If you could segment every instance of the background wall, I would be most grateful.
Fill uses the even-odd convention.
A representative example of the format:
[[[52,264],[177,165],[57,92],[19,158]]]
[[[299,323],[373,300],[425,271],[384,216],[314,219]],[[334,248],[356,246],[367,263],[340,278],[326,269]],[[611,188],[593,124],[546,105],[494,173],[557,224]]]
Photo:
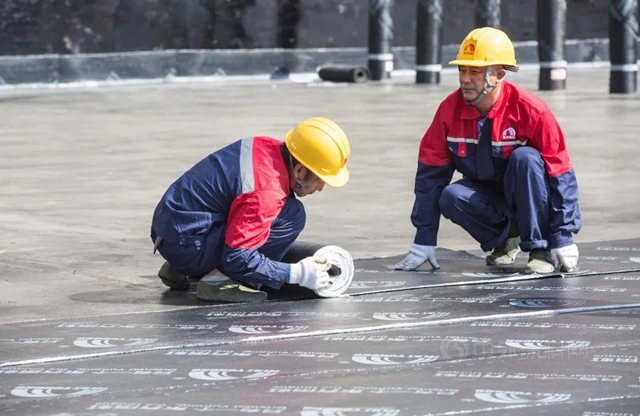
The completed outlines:
[[[278,46],[278,5],[292,0],[1,0],[0,5],[0,55],[54,54],[66,54],[174,49],[210,49],[273,48]],[[367,45],[368,15],[369,0],[298,0],[300,13],[289,21],[298,19],[298,38],[290,44],[299,48],[362,47]],[[608,0],[567,0],[567,39],[607,38]],[[516,41],[535,39],[535,0],[502,0],[501,7],[503,29]],[[445,0],[444,44],[459,43],[468,31],[474,27],[475,0]],[[395,0],[393,11],[395,46],[413,46],[415,42],[415,20],[416,0]]]

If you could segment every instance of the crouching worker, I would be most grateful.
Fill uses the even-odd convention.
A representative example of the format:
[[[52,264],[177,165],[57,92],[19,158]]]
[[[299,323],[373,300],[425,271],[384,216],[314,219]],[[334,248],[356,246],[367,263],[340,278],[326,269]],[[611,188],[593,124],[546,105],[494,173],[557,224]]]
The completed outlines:
[[[407,257],[394,268],[402,270],[414,270],[427,261],[435,268],[439,267],[435,255],[440,214],[465,229],[480,245],[483,251],[493,251],[486,258],[487,265],[511,265],[521,249],[529,254],[527,270],[536,273],[552,273],[555,269],[572,272],[577,266],[579,252],[571,237],[581,229],[577,181],[570,161],[563,133],[551,110],[535,95],[505,80],[508,71],[517,71],[514,47],[505,33],[495,28],[474,29],[464,40],[456,59],[449,63],[458,67],[460,88],[442,102],[420,144],[418,167],[415,182],[415,201],[411,217],[413,225],[417,228],[414,242]],[[454,169],[463,174],[462,179],[450,185]]]
[[[266,300],[267,294],[259,289],[263,286],[279,290],[284,283],[296,284],[312,289],[322,288],[328,284],[330,266],[325,259],[308,257],[295,264],[284,263],[280,261],[304,228],[306,217],[304,206],[298,198],[322,191],[325,185],[341,187],[347,183],[349,174],[346,163],[350,155],[350,145],[345,134],[337,124],[325,118],[319,117],[303,121],[287,134],[284,142],[273,138],[260,136],[244,138],[209,155],[186,172],[170,186],[155,209],[151,229],[151,237],[155,248],[166,261],[162,266],[158,274],[163,283],[173,289],[186,291],[190,286],[189,277],[218,276],[219,283],[206,285],[207,289],[201,291],[200,282],[197,293],[200,299],[212,301],[242,302]]]

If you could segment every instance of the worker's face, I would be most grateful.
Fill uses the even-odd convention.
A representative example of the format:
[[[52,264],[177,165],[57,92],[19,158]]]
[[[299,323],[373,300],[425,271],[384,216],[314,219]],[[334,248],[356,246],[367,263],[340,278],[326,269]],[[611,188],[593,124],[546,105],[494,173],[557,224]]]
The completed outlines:
[[[479,67],[459,66],[459,80],[462,91],[463,97],[466,101],[470,102],[476,99],[483,91],[486,85],[486,80],[485,78],[488,67]],[[495,85],[499,78],[501,79],[504,75],[505,70],[499,67],[491,67],[491,72],[489,78],[490,84]]]
[[[313,173],[300,164],[297,164],[293,171],[294,176],[291,181],[291,186],[294,191],[297,183],[296,178],[303,183],[296,194],[301,197],[315,193],[316,191],[321,192],[326,184],[322,180]]]

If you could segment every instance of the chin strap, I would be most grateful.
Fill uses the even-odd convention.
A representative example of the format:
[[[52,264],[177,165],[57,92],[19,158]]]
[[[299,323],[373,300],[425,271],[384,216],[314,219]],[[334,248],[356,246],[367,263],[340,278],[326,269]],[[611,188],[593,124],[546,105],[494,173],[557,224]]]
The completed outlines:
[[[491,84],[490,81],[491,67],[487,67],[487,70],[485,75],[485,79],[486,85],[482,92],[478,96],[477,98],[470,102],[465,101],[467,105],[471,106],[475,106],[494,88],[502,81],[498,79],[495,84]]]

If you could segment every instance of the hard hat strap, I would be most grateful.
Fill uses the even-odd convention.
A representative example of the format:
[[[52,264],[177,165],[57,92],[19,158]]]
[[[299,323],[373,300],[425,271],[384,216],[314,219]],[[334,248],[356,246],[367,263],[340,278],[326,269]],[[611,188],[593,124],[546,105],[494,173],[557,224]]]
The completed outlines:
[[[500,83],[500,79],[497,80],[495,84],[491,84],[490,80],[490,76],[492,68],[491,66],[488,66],[485,75],[485,79],[486,85],[482,92],[478,96],[477,98],[470,102],[465,103],[470,106],[475,106],[494,88]]]
[[[296,183],[295,187],[294,192],[298,197],[301,197],[302,188],[306,187],[314,183],[315,182],[307,183],[297,178],[293,172],[294,168],[294,165],[292,156],[289,152],[289,158],[291,167],[291,171],[294,176]]]
[[[294,191],[297,196],[300,197],[301,197],[302,188],[309,186],[312,183],[306,183],[296,178],[296,186]]]

